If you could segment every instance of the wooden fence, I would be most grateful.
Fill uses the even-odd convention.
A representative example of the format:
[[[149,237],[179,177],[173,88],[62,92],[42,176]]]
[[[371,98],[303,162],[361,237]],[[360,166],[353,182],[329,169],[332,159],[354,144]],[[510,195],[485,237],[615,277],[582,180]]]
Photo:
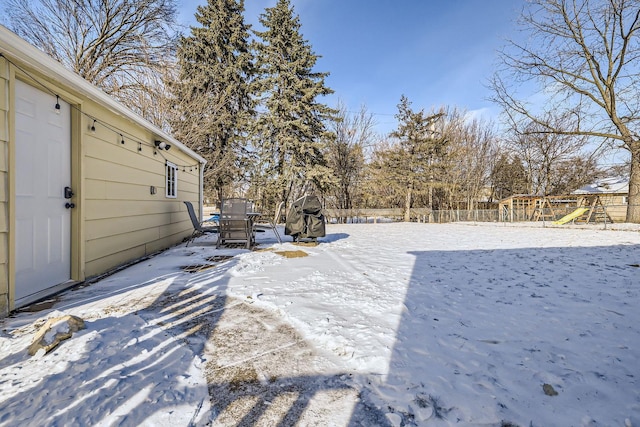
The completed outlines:
[[[527,209],[514,209],[509,212],[505,212],[499,208],[491,209],[463,210],[431,210],[427,208],[421,208],[411,209],[410,216],[412,222],[438,223],[461,222],[504,222],[555,221],[574,211],[576,207],[556,207],[552,209],[541,209],[535,216]],[[388,208],[386,209],[325,209],[324,213],[328,222],[337,223],[371,223],[404,221],[404,210],[400,208]],[[603,207],[606,216],[592,216],[591,222],[604,222],[621,223],[625,221],[627,205],[608,205]]]

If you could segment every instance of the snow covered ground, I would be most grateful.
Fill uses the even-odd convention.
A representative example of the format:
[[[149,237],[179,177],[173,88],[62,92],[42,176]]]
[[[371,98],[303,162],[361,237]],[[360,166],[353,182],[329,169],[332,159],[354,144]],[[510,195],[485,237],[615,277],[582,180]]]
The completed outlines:
[[[277,244],[270,232],[258,235],[259,250],[215,249],[212,237],[171,249],[92,284],[69,291],[52,300],[52,307],[34,312],[21,312],[0,321],[0,426],[88,425],[163,426],[211,425],[424,426],[640,426],[640,233],[635,225],[619,230],[526,224],[376,224],[327,225],[327,236],[316,246]],[[63,313],[80,316],[88,326],[47,354],[28,355],[26,350],[40,324]]]

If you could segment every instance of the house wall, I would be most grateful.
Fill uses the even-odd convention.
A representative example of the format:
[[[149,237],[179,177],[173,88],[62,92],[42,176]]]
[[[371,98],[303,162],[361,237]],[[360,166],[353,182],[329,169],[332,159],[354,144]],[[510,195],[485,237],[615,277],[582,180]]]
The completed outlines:
[[[84,155],[82,168],[84,172],[81,204],[84,218],[85,254],[85,276],[90,277],[103,273],[114,267],[178,243],[193,231],[183,200],[188,200],[199,206],[199,171],[196,161],[177,149],[158,150],[153,147],[154,135],[123,118],[106,110],[95,103],[88,102],[83,105],[83,114],[81,127]],[[177,177],[177,198],[166,198],[166,160],[179,166]],[[90,131],[93,121],[87,115],[98,119],[95,134]],[[150,190],[155,186],[155,194]]]
[[[183,201],[191,201],[198,210],[201,194],[199,161],[182,148],[174,146],[168,151],[153,150],[153,141],[167,135],[142,124],[140,118],[133,118],[108,103],[97,101],[87,89],[50,76],[46,66],[39,64],[32,66],[13,57],[9,58],[18,68],[0,56],[0,319],[14,309],[12,266],[16,264],[11,217],[13,171],[11,166],[13,114],[11,92],[14,80],[18,78],[40,89],[45,86],[71,104],[71,169],[74,207],[71,218],[71,279],[81,281],[181,242],[192,233],[193,229]],[[165,164],[167,160],[178,166],[177,198],[166,198],[165,193]],[[97,119],[95,133],[89,132],[93,121],[90,117]],[[151,194],[151,186],[156,188],[155,194]],[[121,133],[126,143],[121,145]]]
[[[0,318],[6,316],[10,310],[9,301],[9,271],[8,264],[9,242],[9,222],[8,215],[9,209],[8,198],[9,194],[8,187],[8,140],[9,130],[8,126],[9,78],[9,70],[5,59],[0,56]]]

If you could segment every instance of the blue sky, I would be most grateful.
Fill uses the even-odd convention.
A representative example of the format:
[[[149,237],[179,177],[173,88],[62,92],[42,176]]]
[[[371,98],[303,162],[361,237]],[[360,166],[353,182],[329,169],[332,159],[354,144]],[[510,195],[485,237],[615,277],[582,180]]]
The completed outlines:
[[[485,85],[492,73],[497,51],[515,32],[515,22],[525,0],[291,0],[294,11],[300,18],[302,34],[319,58],[315,71],[330,72],[325,84],[336,92],[324,102],[334,107],[340,99],[352,111],[358,111],[363,104],[376,117],[378,132],[386,133],[395,128],[397,123],[394,117],[401,95],[406,95],[412,103],[413,108],[429,110],[443,106],[455,106],[496,118],[498,109],[486,99],[490,93]],[[246,22],[259,30],[258,16],[267,8],[275,5],[277,0],[245,0]],[[188,0],[180,2],[180,19],[184,25],[194,25],[196,5],[206,4],[206,0]]]

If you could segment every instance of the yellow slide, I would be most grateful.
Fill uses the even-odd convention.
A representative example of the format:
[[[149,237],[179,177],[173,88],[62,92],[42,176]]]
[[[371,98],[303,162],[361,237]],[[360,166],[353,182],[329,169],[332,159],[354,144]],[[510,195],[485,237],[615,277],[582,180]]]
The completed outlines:
[[[558,220],[553,222],[553,224],[560,225],[564,224],[582,215],[590,209],[586,208],[582,207],[584,208],[579,208],[567,215]]]

